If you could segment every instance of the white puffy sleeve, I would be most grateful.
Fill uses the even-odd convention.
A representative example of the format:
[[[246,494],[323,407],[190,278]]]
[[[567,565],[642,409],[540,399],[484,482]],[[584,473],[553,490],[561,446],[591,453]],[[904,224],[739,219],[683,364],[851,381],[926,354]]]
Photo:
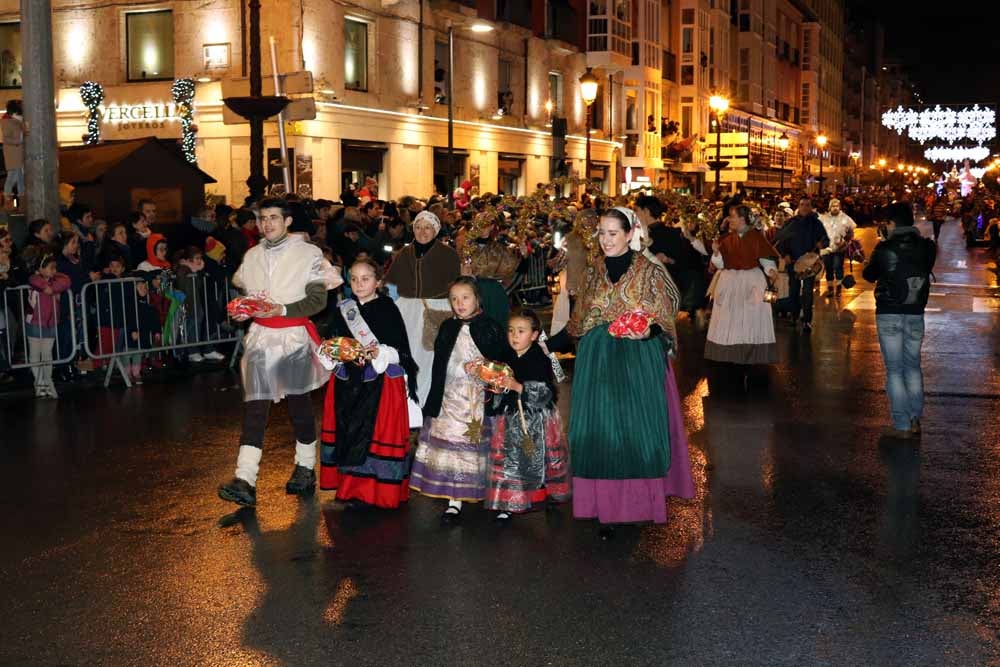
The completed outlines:
[[[377,357],[370,362],[377,373],[380,374],[384,373],[389,365],[399,363],[399,354],[395,347],[381,344],[378,347],[379,352]]]

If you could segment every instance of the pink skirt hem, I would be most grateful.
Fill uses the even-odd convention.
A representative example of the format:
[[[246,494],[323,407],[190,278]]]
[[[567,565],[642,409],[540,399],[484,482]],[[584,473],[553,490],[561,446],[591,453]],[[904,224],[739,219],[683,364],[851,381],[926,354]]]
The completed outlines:
[[[635,523],[644,522],[665,523],[667,519],[666,496],[672,496],[689,499],[694,497],[695,491],[679,393],[671,366],[668,362],[666,385],[670,430],[671,463],[666,475],[662,478],[640,479],[590,479],[578,477],[573,477],[573,517],[584,519],[596,518],[601,523]]]

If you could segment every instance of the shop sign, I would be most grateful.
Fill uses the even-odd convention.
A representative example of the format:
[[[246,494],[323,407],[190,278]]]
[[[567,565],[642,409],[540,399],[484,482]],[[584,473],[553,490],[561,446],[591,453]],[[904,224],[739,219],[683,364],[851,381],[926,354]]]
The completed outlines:
[[[143,104],[116,104],[102,105],[100,109],[102,122],[105,126],[111,125],[120,130],[141,130],[166,128],[168,123],[180,122],[180,116],[176,104],[172,102],[148,102]]]

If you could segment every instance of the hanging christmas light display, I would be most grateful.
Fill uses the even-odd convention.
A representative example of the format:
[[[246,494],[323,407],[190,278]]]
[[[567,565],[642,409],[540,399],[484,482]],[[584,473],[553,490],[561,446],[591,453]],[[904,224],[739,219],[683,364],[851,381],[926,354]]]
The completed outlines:
[[[967,159],[976,162],[983,160],[989,157],[990,153],[989,149],[983,146],[967,147],[953,147],[937,146],[926,149],[924,154],[927,159],[936,162],[954,162],[958,163]]]
[[[977,105],[959,110],[938,106],[920,111],[905,109],[901,106],[882,114],[882,123],[886,128],[894,130],[901,135],[906,132],[909,137],[922,143],[937,138],[950,142],[969,140],[981,143],[996,138],[996,112],[991,108]]]
[[[92,81],[87,81],[80,85],[80,94],[81,100],[87,109],[89,113],[87,125],[87,133],[84,137],[84,143],[88,145],[94,145],[99,143],[101,134],[101,121],[100,106],[104,98],[104,90],[100,83]]]
[[[195,81],[190,78],[183,78],[174,81],[171,91],[182,128],[182,136],[181,145],[185,158],[192,163],[196,163],[196,140],[197,126],[193,123],[195,87]]]

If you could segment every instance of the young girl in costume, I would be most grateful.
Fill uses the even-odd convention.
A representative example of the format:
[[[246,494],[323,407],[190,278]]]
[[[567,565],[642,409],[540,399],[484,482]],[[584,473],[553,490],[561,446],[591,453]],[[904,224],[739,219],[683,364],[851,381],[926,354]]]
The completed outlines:
[[[475,279],[463,276],[454,281],[449,290],[449,300],[454,316],[442,324],[435,341],[431,388],[424,409],[424,425],[421,431],[411,474],[411,488],[425,495],[449,500],[442,519],[446,522],[458,520],[464,501],[481,502],[486,496],[486,467],[489,442],[485,427],[485,388],[469,374],[473,367],[472,363],[484,359],[495,361],[500,360],[506,346],[501,327],[482,312]]]
[[[507,339],[510,347],[501,360],[513,370],[514,375],[498,383],[509,391],[495,396],[494,401],[498,414],[490,420],[492,432],[488,471],[487,508],[498,511],[497,520],[503,522],[509,520],[512,513],[523,513],[547,499],[561,502],[569,499],[569,453],[556,405],[557,393],[551,360],[538,343],[542,323],[532,310],[526,309],[512,313],[508,321]]]
[[[393,509],[409,498],[409,417],[408,396],[415,401],[417,368],[412,358],[404,324],[399,310],[390,298],[378,293],[382,272],[374,259],[356,259],[349,270],[353,298],[343,300],[331,312],[328,329],[331,336],[355,338],[370,352],[364,364],[334,362],[321,355],[320,359],[334,373],[327,387],[321,439],[320,489],[337,491],[336,498],[354,509],[370,506]],[[414,401],[416,422],[419,426],[420,413]]]

